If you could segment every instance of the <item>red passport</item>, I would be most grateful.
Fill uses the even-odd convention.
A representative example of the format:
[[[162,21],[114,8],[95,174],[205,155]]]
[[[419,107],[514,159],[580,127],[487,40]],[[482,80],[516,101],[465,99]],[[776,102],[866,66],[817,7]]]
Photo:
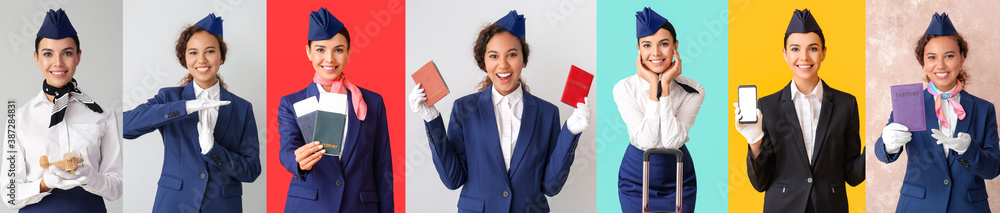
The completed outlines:
[[[432,106],[450,92],[447,86],[433,61],[430,61],[414,73],[411,76],[415,83],[419,83],[424,91],[426,98],[427,98],[425,102],[428,106]]]
[[[587,98],[594,77],[595,76],[571,64],[571,69],[569,73],[561,100],[561,101],[574,107],[575,108],[578,103],[583,103],[586,96]]]

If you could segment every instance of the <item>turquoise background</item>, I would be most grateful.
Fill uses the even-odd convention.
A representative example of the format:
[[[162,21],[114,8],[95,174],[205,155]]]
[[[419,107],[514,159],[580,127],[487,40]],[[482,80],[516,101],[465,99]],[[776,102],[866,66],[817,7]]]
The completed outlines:
[[[654,3],[647,1],[597,1],[597,9],[597,103],[597,200],[597,212],[621,212],[618,196],[618,171],[625,149],[629,144],[627,130],[612,96],[614,85],[622,79],[636,74],[635,59],[637,54],[635,31],[635,12],[648,6],[671,22],[677,31],[682,65],[682,75],[697,81],[705,88],[706,97],[695,122],[689,133],[690,141],[686,144],[692,156],[698,180],[696,212],[728,212],[728,151],[727,138],[729,108],[726,102],[728,95],[728,2],[717,0],[703,1],[658,1]]]

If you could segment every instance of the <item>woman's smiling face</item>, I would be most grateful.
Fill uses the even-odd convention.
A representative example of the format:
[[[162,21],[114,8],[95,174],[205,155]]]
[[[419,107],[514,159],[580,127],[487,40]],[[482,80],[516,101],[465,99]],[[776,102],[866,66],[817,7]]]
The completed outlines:
[[[923,59],[924,63],[923,67],[925,71],[926,78],[932,82],[942,91],[947,91],[954,87],[957,83],[957,78],[964,63],[964,57],[960,52],[960,48],[958,42],[950,36],[940,36],[930,39],[924,47]]]
[[[667,30],[660,28],[656,33],[639,39],[637,46],[643,64],[653,72],[658,74],[663,72],[671,65],[674,53],[677,48],[677,44],[673,35]]]
[[[346,38],[343,34],[336,34],[335,36],[329,39],[320,41],[314,41],[310,42],[310,46],[306,48],[308,57],[312,63],[315,71],[317,73],[323,78],[329,80],[333,80],[339,78],[342,74],[350,55],[348,42]]]
[[[210,87],[216,83],[218,79],[217,76],[220,66],[223,62],[220,48],[220,44],[217,37],[207,31],[203,31],[193,34],[187,43],[185,50],[185,55],[186,67],[193,78],[195,83],[204,88]]]
[[[45,79],[47,84],[56,87],[62,87],[72,81],[76,68],[79,64],[80,56],[81,52],[78,48],[73,38],[67,37],[68,38],[56,39],[42,38],[38,45],[38,52],[34,53],[34,57],[36,64],[40,69]]]
[[[525,65],[522,51],[522,47],[519,38],[508,32],[502,32],[493,36],[486,45],[486,51],[484,59],[485,67],[489,77],[493,83],[493,87],[501,94],[506,95],[513,91],[519,86],[519,82],[522,69]]]
[[[818,72],[821,64],[825,59],[826,50],[822,41],[818,34],[812,32],[808,33],[791,33],[786,40],[786,45],[783,49],[784,58],[795,78],[802,79],[811,79],[818,78]]]

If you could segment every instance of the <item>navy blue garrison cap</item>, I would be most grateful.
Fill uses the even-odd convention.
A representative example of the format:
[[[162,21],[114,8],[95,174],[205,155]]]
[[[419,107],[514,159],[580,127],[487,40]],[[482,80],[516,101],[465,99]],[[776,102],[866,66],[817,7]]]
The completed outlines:
[[[311,11],[310,18],[308,40],[313,41],[318,41],[327,40],[333,37],[337,34],[344,28],[344,24],[335,17],[325,8],[321,8],[317,11]]]
[[[808,9],[799,10],[796,8],[784,34],[799,33],[820,32],[822,31],[816,20]]]
[[[645,37],[656,33],[667,20],[663,17],[648,7],[646,7],[641,11],[636,12],[636,37],[639,38]]]
[[[513,34],[518,37],[525,37],[525,20],[524,15],[519,15],[516,10],[512,10],[505,16],[496,21],[495,23]]]
[[[940,13],[942,14],[935,13],[932,18],[930,23],[924,34],[927,35],[952,35],[958,33],[951,21],[947,13]]]
[[[194,25],[196,25],[219,37],[223,37],[223,19],[214,15],[214,13],[211,13]]]
[[[69,19],[65,13],[63,9],[55,10],[50,9],[47,13],[38,32],[35,36],[53,39],[60,39],[72,36],[77,34]]]

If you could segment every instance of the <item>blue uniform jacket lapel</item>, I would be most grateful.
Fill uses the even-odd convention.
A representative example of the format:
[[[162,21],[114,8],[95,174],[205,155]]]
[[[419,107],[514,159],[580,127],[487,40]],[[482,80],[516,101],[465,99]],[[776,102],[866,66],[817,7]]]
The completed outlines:
[[[504,162],[500,145],[499,138],[491,94],[492,86],[491,86],[481,92],[480,92],[478,104],[480,121],[480,125],[483,129],[479,130],[485,135],[486,140],[481,142],[486,151],[486,157],[493,161],[497,171],[499,171],[499,174],[504,174],[508,173]],[[509,178],[503,178],[508,186],[511,184]]]
[[[345,134],[347,134],[344,142],[346,144],[343,148],[341,158],[342,167],[346,167],[354,151],[354,149],[357,145],[360,131],[362,123],[358,118],[354,110],[355,106],[351,100],[353,95],[362,95],[360,94],[352,94],[348,89],[346,93],[347,95],[348,105],[347,116],[348,128]]]
[[[220,88],[220,101],[230,101],[230,104],[221,106],[219,108],[218,117],[214,129],[214,134],[213,136],[218,143],[222,139],[229,129],[231,123],[234,123],[237,116],[232,115],[235,113],[234,104],[236,104],[233,100],[232,94],[228,90],[224,88]]]
[[[971,96],[963,90],[960,93],[960,98],[959,102],[965,112],[967,113],[975,111],[973,101]],[[957,120],[956,128],[951,137],[956,138],[959,132],[969,133],[970,123],[972,119],[968,117],[968,113],[966,119],[961,119]],[[949,149],[950,155],[949,153],[948,164],[951,165],[956,160],[958,156],[957,152],[951,151]]]
[[[532,135],[537,128],[535,127],[536,121],[539,117],[538,112],[538,105],[535,97],[526,91],[524,91],[523,100],[523,112],[522,112],[520,129],[512,155],[510,169],[508,173],[509,177],[514,177],[518,167],[522,163],[521,161],[525,154],[532,140]]]
[[[947,165],[948,163],[944,155],[942,145],[936,144],[936,140],[930,135],[932,134],[931,129],[939,129],[938,119],[935,113],[935,107],[934,96],[932,95],[926,89],[924,90],[925,116],[927,130],[922,132],[927,144],[923,147],[927,147],[928,150],[923,150],[926,152],[931,152],[934,159],[932,161],[939,166],[936,167],[941,169],[941,173],[950,177],[950,173]],[[916,156],[917,155],[924,156],[923,153],[912,153],[908,155]]]

